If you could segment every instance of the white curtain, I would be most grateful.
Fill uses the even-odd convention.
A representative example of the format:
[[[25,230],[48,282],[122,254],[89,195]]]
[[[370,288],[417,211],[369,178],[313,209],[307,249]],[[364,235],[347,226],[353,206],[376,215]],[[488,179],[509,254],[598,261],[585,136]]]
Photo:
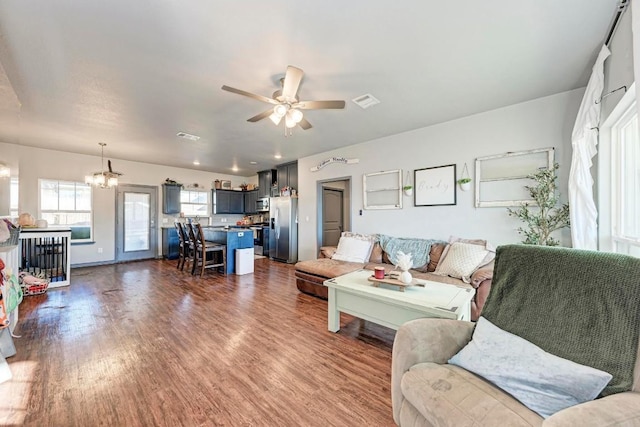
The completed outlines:
[[[593,180],[590,170],[593,158],[597,152],[598,130],[601,106],[600,102],[596,103],[601,97],[604,84],[604,76],[603,67],[605,59],[611,54],[608,48],[605,44],[601,50],[595,63],[574,126],[572,134],[572,144],[573,150],[571,167],[568,185],[572,242],[573,248],[597,250],[597,211],[593,196]]]

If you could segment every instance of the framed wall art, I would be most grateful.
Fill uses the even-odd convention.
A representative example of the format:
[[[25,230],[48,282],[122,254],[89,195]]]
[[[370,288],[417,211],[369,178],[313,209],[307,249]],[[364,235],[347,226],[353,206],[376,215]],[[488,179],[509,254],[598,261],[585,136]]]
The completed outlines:
[[[429,206],[456,205],[456,164],[414,170],[414,185],[415,189],[414,196],[414,206]]]

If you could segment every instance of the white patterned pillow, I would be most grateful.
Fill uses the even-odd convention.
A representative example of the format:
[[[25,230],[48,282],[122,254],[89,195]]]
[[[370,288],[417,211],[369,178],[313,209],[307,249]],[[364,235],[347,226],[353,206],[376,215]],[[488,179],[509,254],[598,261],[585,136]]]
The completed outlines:
[[[331,259],[352,262],[364,263],[368,262],[374,244],[373,240],[350,236],[344,236],[340,238],[336,252],[333,255]]]
[[[483,261],[489,252],[482,246],[475,244],[457,242],[450,244],[444,259],[441,259],[436,268],[434,274],[445,276],[449,276],[461,279],[468,283],[471,275]]]

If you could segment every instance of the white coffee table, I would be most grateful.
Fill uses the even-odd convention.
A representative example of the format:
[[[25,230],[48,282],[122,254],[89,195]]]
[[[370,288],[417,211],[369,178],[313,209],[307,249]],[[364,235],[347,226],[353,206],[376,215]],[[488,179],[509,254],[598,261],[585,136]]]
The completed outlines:
[[[464,320],[470,320],[471,301],[475,293],[474,289],[425,280],[417,280],[423,286],[413,286],[406,288],[404,292],[400,292],[397,287],[382,285],[378,287],[372,286],[368,279],[372,274],[372,270],[359,270],[325,281],[324,285],[328,287],[328,330],[336,333],[340,328],[340,312],[347,313],[356,317],[371,321],[397,330],[400,326],[410,320],[431,317]]]

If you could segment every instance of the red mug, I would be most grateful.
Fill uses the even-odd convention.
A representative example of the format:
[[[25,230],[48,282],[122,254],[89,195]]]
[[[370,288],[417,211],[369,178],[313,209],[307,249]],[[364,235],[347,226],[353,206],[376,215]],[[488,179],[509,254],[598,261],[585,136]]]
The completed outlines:
[[[385,271],[384,267],[375,267],[374,272],[374,277],[377,279],[384,279]]]

